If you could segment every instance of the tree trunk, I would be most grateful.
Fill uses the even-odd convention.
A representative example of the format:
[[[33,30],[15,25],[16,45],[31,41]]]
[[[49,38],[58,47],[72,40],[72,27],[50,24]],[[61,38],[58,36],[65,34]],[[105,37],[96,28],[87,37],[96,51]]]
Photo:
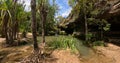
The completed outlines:
[[[36,28],[37,24],[36,19],[36,0],[31,0],[31,13],[32,17],[31,15],[32,20],[31,18],[32,22],[32,32],[34,44],[33,43],[34,49],[34,50],[38,50],[37,35],[36,32],[37,28],[36,30],[37,26]]]
[[[13,35],[15,41],[17,38],[18,40],[17,35],[19,31],[19,25],[17,19],[14,25]]]
[[[26,31],[23,31],[22,34],[22,38],[26,38],[26,33],[27,35]]]
[[[5,38],[5,28],[4,30],[5,25],[3,23],[1,30],[0,29],[1,35],[2,36],[0,37]]]
[[[101,23],[100,28],[101,26],[100,34],[101,39],[100,37],[101,42],[103,39],[103,25]]]
[[[7,31],[8,38],[9,42],[9,45],[13,45],[14,40],[16,37],[16,30],[15,32],[16,28],[19,29],[15,26],[16,22],[16,15],[15,17],[16,11],[16,6],[17,0],[12,0],[13,5],[12,3],[13,7],[11,9],[12,13],[11,11],[12,19],[11,23],[10,23],[8,28]]]
[[[41,54],[43,54],[45,49],[44,50],[45,46],[45,27],[47,15],[47,11],[48,9],[46,3],[46,1],[45,0],[41,0],[41,4],[40,5],[42,6],[39,7],[40,15],[42,23],[41,22],[42,27],[41,25],[42,31],[42,37],[41,50]]]
[[[3,23],[3,27],[5,35],[6,40],[6,44],[9,44],[9,40],[7,32],[8,31],[7,24],[8,26],[8,22],[9,16],[8,18],[8,13],[6,11],[6,14],[3,21],[5,21]]]
[[[45,26],[46,16],[42,15],[42,42],[45,46]],[[43,14],[44,14],[44,13],[43,12]]]
[[[9,45],[12,45],[14,41],[13,36],[13,31],[14,30],[10,29],[9,34]]]
[[[88,28],[87,19],[86,14],[84,18],[85,20],[85,41],[88,41],[88,37],[87,36],[88,32]]]

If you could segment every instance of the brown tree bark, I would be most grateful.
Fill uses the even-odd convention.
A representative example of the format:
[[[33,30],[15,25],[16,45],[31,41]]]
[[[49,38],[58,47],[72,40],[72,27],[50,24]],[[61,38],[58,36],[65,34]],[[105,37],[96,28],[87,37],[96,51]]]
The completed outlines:
[[[45,26],[46,16],[42,15],[42,43],[45,44]]]
[[[36,17],[36,0],[31,0],[31,16],[32,20],[31,18],[32,22],[32,32],[34,44],[33,43],[34,49],[34,50],[38,50],[37,35],[36,32],[37,28],[36,30],[37,26]]]
[[[46,22],[47,14],[48,9],[45,3],[46,2],[41,1],[42,3],[41,4],[41,8],[39,9],[41,16],[42,24],[41,22],[42,28],[42,42],[45,47],[45,26]]]
[[[45,43],[46,45],[45,38],[45,27],[47,15],[48,8],[46,4],[46,0],[41,0],[41,3],[38,5],[40,5],[39,8],[40,16],[42,23],[41,22],[42,34],[42,39],[40,49],[41,47],[41,54],[43,54],[45,50]]]
[[[13,8],[14,12],[13,10],[13,14],[14,18],[13,19],[14,23],[13,21],[14,24],[12,30],[13,38],[14,40],[18,39],[17,34],[18,36],[19,28],[19,23],[16,16],[15,17],[14,13],[16,13],[16,7],[18,0],[13,0],[13,6],[14,4]]]
[[[4,25],[2,25],[2,27],[0,31],[1,33],[1,37],[4,38],[5,38],[5,32]]]
[[[5,35],[6,40],[6,44],[9,44],[9,38],[7,33],[8,29],[7,27],[8,23],[8,21],[9,17],[7,11],[6,14],[3,21],[5,21],[3,23],[3,27]]]
[[[87,38],[88,32],[88,28],[87,19],[86,14],[84,18],[85,20],[85,41],[88,41],[88,36]]]
[[[15,32],[16,26],[15,27],[16,19],[16,15],[15,17],[16,11],[16,6],[17,0],[13,0],[12,2],[12,6],[13,6],[11,9],[12,13],[11,11],[12,19],[11,23],[8,29],[8,33],[9,45],[13,45],[14,41],[15,37],[16,38],[15,34],[16,36],[16,30]],[[18,29],[18,28],[17,27],[17,29]]]

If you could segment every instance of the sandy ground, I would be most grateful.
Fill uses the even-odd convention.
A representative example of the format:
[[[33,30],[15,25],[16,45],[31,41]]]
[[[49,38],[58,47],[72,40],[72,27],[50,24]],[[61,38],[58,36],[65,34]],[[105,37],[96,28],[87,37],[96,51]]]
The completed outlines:
[[[24,58],[31,54],[32,50],[32,45],[28,45],[24,46],[20,46],[10,47],[5,48],[0,46],[0,58],[0,63],[18,63]],[[52,54],[51,53],[52,58],[48,58],[47,63],[81,63],[77,55],[76,55],[70,52],[72,51],[68,50],[54,50]],[[6,39],[0,38],[0,39],[0,44],[1,46],[2,42]]]
[[[112,44],[110,43],[109,42],[108,47],[104,47],[100,46],[96,47],[97,52],[98,53],[86,59],[78,57],[79,56],[75,54],[70,52],[70,50],[54,50],[51,55],[54,59],[54,60],[47,62],[50,63],[120,63],[120,47]],[[32,45],[28,45],[24,46],[18,46],[14,47],[4,48],[0,46],[0,59],[0,63],[16,63],[20,61],[24,58],[30,54],[31,54],[32,50]],[[5,40],[4,38],[0,38],[0,44],[1,46],[1,43]]]
[[[79,60],[81,59],[77,57],[78,56],[70,52],[70,50],[57,50],[53,52],[52,55],[53,56],[58,59],[57,60],[55,63],[83,63]]]
[[[5,38],[0,38],[0,43],[6,40],[5,39]]]
[[[108,47],[97,47],[97,49],[99,52],[99,53],[104,55],[105,57],[110,58],[113,60],[113,63],[120,63],[120,47],[110,43],[109,42]]]

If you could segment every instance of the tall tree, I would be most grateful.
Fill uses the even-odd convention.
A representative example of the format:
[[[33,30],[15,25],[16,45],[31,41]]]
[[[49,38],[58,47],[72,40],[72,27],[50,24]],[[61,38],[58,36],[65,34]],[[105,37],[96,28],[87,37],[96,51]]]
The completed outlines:
[[[51,34],[51,31],[55,32],[53,31],[55,31],[55,27],[54,26],[56,22],[54,18],[55,18],[55,14],[57,10],[58,7],[57,6],[55,3],[55,0],[52,1],[54,2],[48,3],[50,2],[46,2],[46,4],[43,4],[47,6],[47,10],[49,10],[47,12],[45,24],[45,35],[47,35]],[[40,0],[38,0],[37,5],[38,12],[37,15],[37,20],[38,24],[37,22],[38,26],[37,24],[37,29],[41,35],[42,32],[42,14],[44,14],[40,12],[40,8],[41,8],[43,7],[39,4],[43,3],[45,3]],[[48,0],[48,1],[49,1],[50,0]],[[39,15],[39,16],[38,17],[38,15]]]
[[[41,26],[42,24],[41,28],[42,26],[42,43],[44,47],[45,45],[45,26],[47,18],[48,12],[48,2],[49,4],[48,0],[42,0],[37,2],[39,2],[39,10],[42,23]]]
[[[7,32],[8,34],[8,24],[10,19],[11,21],[11,15],[9,7],[10,8],[11,1],[1,1],[0,9],[1,7],[0,11],[1,9],[1,23],[2,21],[1,25],[2,23],[1,28],[2,26],[1,30],[2,34],[6,34],[4,35],[6,39],[6,44],[9,44],[9,38]],[[8,3],[8,4],[7,5],[7,3]]]
[[[17,0],[14,1],[10,0],[4,0],[6,1],[1,1],[2,3],[1,4],[1,8],[2,12],[1,13],[3,17],[2,18],[3,21],[2,24],[3,22],[2,29],[4,32],[3,33],[5,34],[6,40],[6,44],[8,45],[12,45],[12,44],[14,41],[13,36],[13,32],[14,34],[13,30],[15,26],[13,26],[14,22],[15,22],[14,19],[16,17],[12,17],[16,15],[12,13],[14,13],[13,9],[14,11],[15,9],[15,5],[17,2]]]
[[[37,27],[36,16],[36,0],[31,0],[31,16],[32,20],[31,18],[32,22],[32,31],[34,44],[33,47],[34,45],[34,50],[38,50],[37,35],[36,32],[37,29],[36,25]]]

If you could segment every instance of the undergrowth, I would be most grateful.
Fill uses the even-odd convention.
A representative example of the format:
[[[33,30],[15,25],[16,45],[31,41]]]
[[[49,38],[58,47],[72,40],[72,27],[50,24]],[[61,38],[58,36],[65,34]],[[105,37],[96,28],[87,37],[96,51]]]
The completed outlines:
[[[77,50],[75,45],[77,41],[77,39],[72,37],[73,36],[57,36],[59,37],[55,37],[57,38],[55,39],[51,42],[48,43],[49,47],[51,47],[55,49],[71,49],[72,51],[76,51]]]

